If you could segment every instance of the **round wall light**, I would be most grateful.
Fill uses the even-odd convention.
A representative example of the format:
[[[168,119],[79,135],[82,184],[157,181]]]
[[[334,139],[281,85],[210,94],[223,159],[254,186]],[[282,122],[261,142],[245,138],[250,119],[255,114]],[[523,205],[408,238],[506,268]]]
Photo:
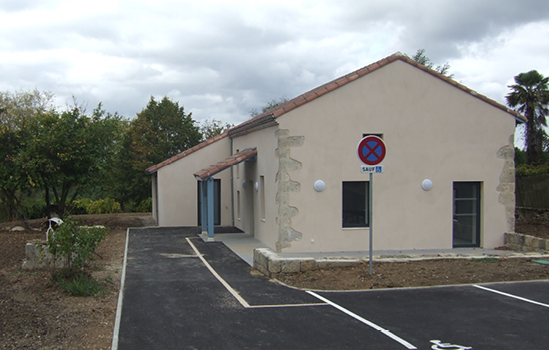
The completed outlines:
[[[256,191],[256,193],[259,189],[259,183],[257,182],[256,181],[254,186]]]
[[[317,180],[314,184],[314,189],[318,192],[320,192],[324,190],[326,186],[323,180]]]
[[[430,179],[427,179],[423,180],[421,187],[426,191],[429,191],[433,186],[433,184],[431,180]]]
[[[243,181],[242,184],[242,188],[245,189],[246,187],[246,181]]]

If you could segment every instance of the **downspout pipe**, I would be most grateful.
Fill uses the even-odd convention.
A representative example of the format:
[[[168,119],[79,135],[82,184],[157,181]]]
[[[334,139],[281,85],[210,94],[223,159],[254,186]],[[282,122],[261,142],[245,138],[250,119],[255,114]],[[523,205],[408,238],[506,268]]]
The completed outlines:
[[[230,172],[230,177],[231,181],[230,185],[231,189],[231,223],[232,227],[235,227],[235,223],[234,202],[234,171],[232,166],[231,165]],[[230,145],[230,156],[234,155],[233,154],[233,140],[232,136],[229,135]]]

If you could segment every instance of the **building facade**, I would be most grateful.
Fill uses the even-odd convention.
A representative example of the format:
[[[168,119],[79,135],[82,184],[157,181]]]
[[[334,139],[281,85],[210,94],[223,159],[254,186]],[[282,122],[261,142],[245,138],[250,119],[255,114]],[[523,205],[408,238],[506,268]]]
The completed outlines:
[[[301,95],[179,155],[148,169],[153,176],[153,210],[159,226],[195,226],[201,223],[199,216],[202,212],[200,182],[210,178],[214,183],[214,212],[217,225],[234,226],[251,235],[278,252],[326,252],[367,250],[370,221],[374,226],[373,247],[380,250],[421,249],[448,249],[454,247],[480,247],[491,248],[503,245],[503,233],[514,232],[514,151],[513,138],[516,120],[525,120],[515,112],[400,54],[395,54]],[[369,176],[359,171],[362,164],[357,155],[357,144],[367,135],[376,135],[385,141],[384,172],[373,176],[372,218],[369,217]],[[425,190],[422,186],[423,180],[430,180],[432,188]],[[324,190],[315,189],[315,183],[324,183]]]

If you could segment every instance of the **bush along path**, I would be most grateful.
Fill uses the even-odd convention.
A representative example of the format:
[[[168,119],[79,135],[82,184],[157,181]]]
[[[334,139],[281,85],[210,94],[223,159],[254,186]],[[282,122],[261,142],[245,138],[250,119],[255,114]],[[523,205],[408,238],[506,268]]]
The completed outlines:
[[[50,264],[53,281],[57,282],[64,290],[74,295],[83,296],[97,296],[102,289],[100,284],[92,278],[89,269],[89,262],[93,256],[101,241],[105,239],[108,230],[103,227],[87,227],[79,226],[70,216],[56,228],[49,231],[47,235],[47,239],[45,245],[38,245],[43,259],[49,254],[52,258]]]

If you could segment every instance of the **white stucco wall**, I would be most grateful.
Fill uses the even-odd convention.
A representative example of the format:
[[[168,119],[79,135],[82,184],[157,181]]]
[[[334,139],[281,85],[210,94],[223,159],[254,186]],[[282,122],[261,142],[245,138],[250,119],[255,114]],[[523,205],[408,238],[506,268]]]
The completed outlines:
[[[276,177],[278,169],[278,161],[276,155],[277,142],[276,135],[277,127],[270,127],[252,133],[233,138],[233,152],[241,151],[247,148],[256,147],[258,152],[256,161],[247,161],[235,166],[234,172],[235,200],[234,206],[235,210],[235,226],[260,240],[267,245],[274,248],[278,239],[278,228],[277,224],[278,208],[276,201],[277,188]],[[255,191],[255,183],[260,184],[260,176],[264,176],[265,198],[262,198],[262,190]],[[237,191],[240,192],[240,217],[238,213],[238,198]],[[261,213],[263,200],[265,207],[265,217]],[[245,180],[246,188],[241,185]]]
[[[515,119],[510,115],[431,75],[400,61],[396,61],[279,117],[279,129],[288,129],[291,136],[304,136],[303,146],[291,149],[290,157],[302,163],[302,168],[289,173],[292,180],[300,183],[300,192],[290,194],[290,205],[297,208],[299,214],[291,219],[291,227],[302,234],[301,240],[291,242],[291,246],[283,251],[292,252],[368,250],[368,229],[342,229],[342,181],[368,181],[368,175],[359,173],[361,162],[357,159],[356,146],[364,134],[382,134],[387,147],[387,155],[384,161],[385,173],[374,175],[374,249],[442,249],[452,248],[453,181],[482,181],[481,244],[484,248],[503,245],[503,233],[508,230],[504,204],[499,203],[497,189],[505,162],[496,156],[499,149],[507,144],[514,131]],[[313,183],[319,179],[325,180],[326,189],[320,193],[313,190]],[[434,185],[431,191],[423,191],[420,183],[427,178],[431,179]]]
[[[158,212],[157,222],[159,226],[198,226],[197,191],[197,181],[192,174],[230,156],[230,138],[225,137],[171,164],[158,169],[157,174]],[[221,179],[221,225],[226,226],[232,225],[232,217],[230,168],[215,175],[213,179]]]

